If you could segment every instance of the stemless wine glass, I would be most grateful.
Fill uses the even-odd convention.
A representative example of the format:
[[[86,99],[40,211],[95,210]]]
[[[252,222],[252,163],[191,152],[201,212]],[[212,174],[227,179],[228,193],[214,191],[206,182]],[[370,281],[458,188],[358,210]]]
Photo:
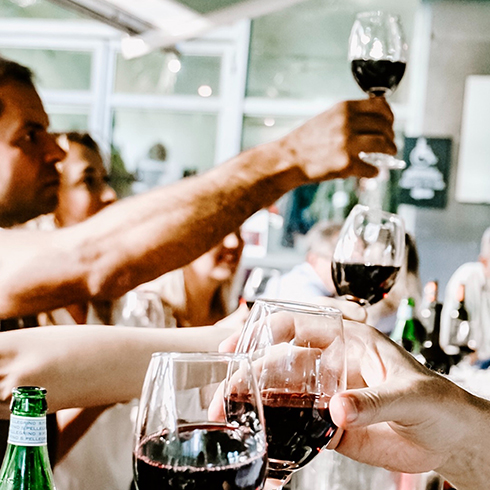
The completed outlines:
[[[405,232],[403,220],[397,215],[363,205],[356,205],[348,216],[342,228],[334,251],[332,263],[332,278],[339,296],[346,295],[347,299],[356,301],[362,305],[370,305],[380,301],[393,285],[405,257]]]
[[[136,425],[133,471],[136,485],[139,490],[257,490],[263,488],[266,468],[266,445],[261,401],[249,357],[244,355],[208,353],[204,354],[155,353],[152,357],[143,387]]]
[[[280,488],[289,481],[293,473],[306,465],[329,443],[338,430],[331,420],[329,412],[329,401],[334,394],[345,389],[345,349],[341,311],[329,307],[292,302],[258,299],[255,303],[239,339],[236,349],[237,353],[248,353],[252,358],[254,367],[259,366],[257,376],[265,416],[268,453],[268,477],[276,487]]]

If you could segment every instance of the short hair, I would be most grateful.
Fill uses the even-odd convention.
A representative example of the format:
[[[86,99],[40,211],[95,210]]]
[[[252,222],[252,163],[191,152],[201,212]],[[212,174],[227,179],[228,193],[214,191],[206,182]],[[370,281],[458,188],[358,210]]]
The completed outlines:
[[[405,235],[406,264],[407,272],[417,275],[419,274],[419,257],[418,253],[415,239],[410,233],[406,232]]]
[[[27,67],[20,64],[12,60],[7,59],[0,56],[0,84],[2,84],[13,81],[29,85],[34,86],[34,75],[32,71]]]
[[[23,83],[34,88],[34,76],[32,71],[28,68],[14,61],[4,58],[0,56],[0,86],[9,82]],[[2,100],[0,100],[0,117],[3,113],[4,109],[4,104]]]
[[[490,258],[490,227],[488,227],[484,232],[482,236],[481,243],[480,252],[481,256],[488,258]]]
[[[331,256],[333,253],[342,225],[343,224],[335,223],[328,221],[320,221],[313,226],[307,233],[306,238],[307,251],[318,255]]]
[[[57,139],[60,138],[66,138],[67,141],[77,143],[84,146],[97,153],[101,154],[100,148],[96,141],[92,137],[89,133],[72,131],[70,132],[55,133],[54,135]]]

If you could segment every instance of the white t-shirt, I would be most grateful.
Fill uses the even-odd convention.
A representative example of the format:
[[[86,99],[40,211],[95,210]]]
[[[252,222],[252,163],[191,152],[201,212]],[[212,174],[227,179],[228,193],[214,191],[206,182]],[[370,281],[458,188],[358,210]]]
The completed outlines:
[[[451,309],[457,308],[459,303],[457,297],[459,286],[465,284],[465,305],[469,315],[471,330],[470,338],[475,341],[477,348],[479,359],[490,359],[490,278],[486,277],[484,273],[484,266],[479,262],[471,262],[462,265],[455,271],[446,287],[445,293],[444,304],[441,316],[441,346],[448,345],[450,332]]]

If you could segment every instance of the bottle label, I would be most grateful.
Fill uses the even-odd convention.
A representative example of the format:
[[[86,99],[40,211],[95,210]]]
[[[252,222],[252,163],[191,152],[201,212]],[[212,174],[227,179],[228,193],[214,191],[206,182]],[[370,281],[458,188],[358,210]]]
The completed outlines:
[[[47,440],[46,417],[32,417],[18,416],[11,414],[10,419],[10,423],[8,439],[8,443],[19,446],[43,446],[47,445]]]

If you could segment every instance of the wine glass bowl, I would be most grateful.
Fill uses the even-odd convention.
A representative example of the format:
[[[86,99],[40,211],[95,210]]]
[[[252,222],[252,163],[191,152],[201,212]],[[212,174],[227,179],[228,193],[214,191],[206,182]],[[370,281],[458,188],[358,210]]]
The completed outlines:
[[[130,291],[114,302],[112,313],[112,322],[117,325],[151,328],[165,327],[165,312],[161,298],[156,292],[140,289],[135,289]]]
[[[382,11],[374,11],[372,12],[362,12],[357,15],[350,34],[348,55],[351,63],[351,68],[354,78],[361,89],[372,97],[389,95],[395,91],[405,72],[407,60],[407,47],[399,17]]]
[[[139,490],[221,490],[225,488],[232,490],[256,490],[262,488],[265,480],[266,460],[266,444],[261,402],[249,357],[244,355],[208,353],[200,354],[156,353],[152,357],[146,376],[141,396],[135,432],[135,445],[133,459],[134,480]]]
[[[284,485],[296,471],[308,464],[330,441],[338,430],[331,420],[328,407],[331,398],[335,393],[345,389],[345,350],[341,312],[329,307],[282,301],[260,299],[255,302],[237,345],[236,352],[250,354],[255,366],[260,367],[256,375],[264,409],[268,450],[268,478],[274,480],[277,486]]]
[[[361,205],[356,205],[347,218],[342,228],[334,251],[332,263],[332,277],[338,295],[357,302],[363,305],[370,305],[378,302],[389,292],[394,283],[405,256],[405,232],[403,220],[395,214]]]

